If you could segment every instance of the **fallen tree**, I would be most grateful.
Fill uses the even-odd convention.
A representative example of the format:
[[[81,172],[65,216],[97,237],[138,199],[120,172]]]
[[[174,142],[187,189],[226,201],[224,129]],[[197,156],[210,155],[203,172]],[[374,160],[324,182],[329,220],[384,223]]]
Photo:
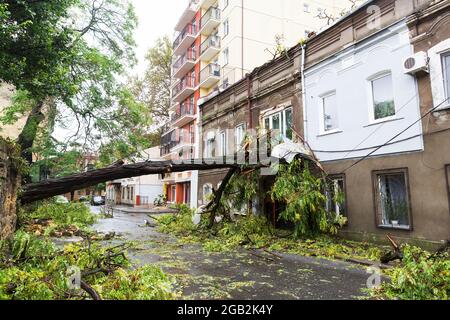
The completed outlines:
[[[19,199],[22,204],[25,204],[49,198],[99,184],[103,182],[155,174],[164,174],[189,171],[197,171],[220,169],[236,169],[241,166],[236,163],[214,163],[213,161],[199,160],[192,160],[188,162],[179,163],[172,161],[149,161],[131,164],[126,164],[119,162],[109,167],[57,179],[51,179],[37,183],[29,184],[23,186]],[[259,167],[261,165],[254,165]]]

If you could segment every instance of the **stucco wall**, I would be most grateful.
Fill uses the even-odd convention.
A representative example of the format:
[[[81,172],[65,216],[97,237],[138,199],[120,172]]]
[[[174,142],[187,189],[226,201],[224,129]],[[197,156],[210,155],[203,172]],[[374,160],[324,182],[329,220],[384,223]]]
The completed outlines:
[[[449,189],[450,139],[450,110],[441,110],[425,116],[422,122],[424,138],[424,151],[409,154],[375,157],[365,160],[346,172],[347,202],[349,225],[344,231],[348,236],[359,238],[383,238],[388,233],[409,241],[424,239],[437,241],[447,239],[450,234],[450,196]],[[390,169],[407,168],[409,177],[409,189],[411,205],[412,225],[412,231],[399,231],[382,229],[378,228],[375,219],[373,181],[370,173],[374,170]],[[409,17],[408,22],[414,52],[427,51],[450,38],[450,30],[448,26],[450,19],[450,1],[442,1],[422,12],[421,18]],[[420,111],[423,116],[434,106],[432,84],[435,81],[430,74],[417,75]],[[338,161],[326,163],[325,168],[331,173],[339,173],[355,161]]]
[[[403,61],[414,53],[409,41],[409,31],[405,22],[400,22],[365,41],[338,54],[322,62],[306,72],[307,133],[306,137],[320,161],[325,161],[363,157],[375,149],[374,147],[382,145],[402,130],[417,121],[420,117],[418,90],[415,77],[405,74],[403,70]],[[392,74],[392,81],[396,114],[393,118],[385,121],[375,121],[370,119],[373,112],[373,103],[371,87],[371,78],[379,74],[388,72]],[[418,151],[423,149],[421,121],[405,132],[389,145],[375,152],[374,155],[388,154]],[[330,132],[324,131],[322,97],[332,92],[336,95],[338,114],[338,130]]]

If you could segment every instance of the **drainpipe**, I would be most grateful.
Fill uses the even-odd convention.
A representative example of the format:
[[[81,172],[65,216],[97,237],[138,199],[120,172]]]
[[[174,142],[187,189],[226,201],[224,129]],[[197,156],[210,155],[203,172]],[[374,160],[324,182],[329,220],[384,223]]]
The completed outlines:
[[[241,0],[241,5],[242,9],[241,16],[241,78],[245,77],[244,76],[244,0]]]
[[[302,48],[301,69],[301,77],[302,97],[303,117],[303,121],[304,139],[307,143],[308,141],[308,120],[307,116],[306,99],[306,93],[305,76],[305,72],[306,50],[306,43],[305,43],[300,47]]]
[[[252,97],[253,93],[252,86],[252,76],[253,75],[249,74],[247,76],[247,92],[248,100],[247,102],[249,114],[249,129],[253,129],[252,110]]]

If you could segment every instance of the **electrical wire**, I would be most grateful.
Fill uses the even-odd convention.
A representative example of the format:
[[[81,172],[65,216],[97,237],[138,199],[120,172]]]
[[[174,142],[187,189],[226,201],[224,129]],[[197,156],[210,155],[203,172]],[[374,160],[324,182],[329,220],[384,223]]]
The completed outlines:
[[[401,135],[405,132],[421,121],[430,114],[436,110],[440,107],[450,99],[450,97],[444,100],[440,103],[431,109],[417,120],[392,138],[382,145],[376,148],[368,154],[357,161],[351,165],[340,173],[344,173],[350,169],[354,167],[366,159],[385,146],[390,143]]]

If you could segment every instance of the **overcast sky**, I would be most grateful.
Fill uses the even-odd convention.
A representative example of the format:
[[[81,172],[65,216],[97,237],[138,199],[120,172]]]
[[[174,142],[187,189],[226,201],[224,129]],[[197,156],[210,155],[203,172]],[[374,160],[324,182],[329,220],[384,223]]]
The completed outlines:
[[[174,32],[173,29],[177,22],[181,14],[188,4],[188,0],[164,0],[160,1],[154,0],[131,0],[135,8],[135,10],[139,20],[139,25],[135,35],[135,39],[138,45],[137,54],[139,60],[139,64],[136,68],[135,72],[142,73],[145,69],[145,63],[144,59],[146,51],[152,46],[157,38],[166,35],[172,37]]]

